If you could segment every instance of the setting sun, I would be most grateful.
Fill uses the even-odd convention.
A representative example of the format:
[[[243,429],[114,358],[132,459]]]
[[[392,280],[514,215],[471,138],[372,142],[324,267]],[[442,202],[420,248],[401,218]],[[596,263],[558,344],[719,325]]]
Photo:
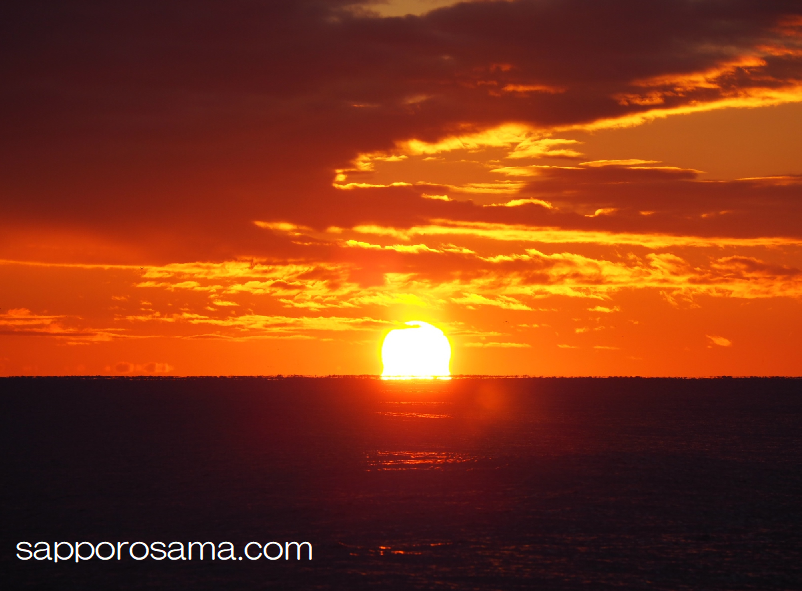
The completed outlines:
[[[425,378],[449,379],[450,374],[449,365],[451,354],[451,347],[448,339],[440,329],[421,321],[410,321],[405,323],[409,328],[396,329],[389,332],[385,338],[382,345],[383,379],[402,379]]]

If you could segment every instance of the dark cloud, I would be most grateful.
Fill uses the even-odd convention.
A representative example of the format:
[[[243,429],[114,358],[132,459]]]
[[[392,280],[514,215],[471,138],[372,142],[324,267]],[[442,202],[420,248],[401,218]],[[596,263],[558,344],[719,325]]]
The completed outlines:
[[[421,193],[448,192],[448,186],[370,188],[331,192],[330,209],[296,213],[295,219],[322,230],[330,226],[350,227],[367,224],[407,228],[437,220],[542,226],[576,230],[754,238],[776,236],[802,238],[802,176],[728,181],[700,181],[696,172],[681,169],[615,166],[585,167],[540,169],[539,175],[518,193],[507,197],[511,201],[530,198],[534,201],[511,207],[481,205],[471,200],[445,201],[421,198]],[[544,201],[553,205],[550,209],[536,201]]]
[[[0,20],[2,92],[0,96],[0,216],[23,233],[52,227],[69,229],[180,260],[229,257],[242,253],[293,255],[292,241],[278,242],[252,226],[253,219],[307,221],[316,225],[392,221],[408,225],[431,216],[450,215],[457,219],[518,220],[617,229],[676,228],[680,217],[751,206],[752,231],[790,232],[791,217],[778,217],[798,193],[797,186],[767,188],[748,183],[710,189],[685,174],[603,170],[550,175],[526,188],[526,195],[547,195],[574,182],[582,205],[619,208],[619,214],[592,218],[526,206],[506,210],[420,200],[414,190],[341,192],[331,188],[333,173],[361,152],[391,148],[395,140],[413,137],[432,141],[458,128],[482,128],[513,120],[543,127],[579,124],[646,111],[657,104],[667,108],[737,96],[757,88],[778,89],[800,78],[800,56],[777,50],[761,53],[762,63],[737,61],[759,47],[796,47],[799,29],[777,30],[784,16],[801,13],[795,1],[558,1],[476,2],[436,10],[426,16],[385,19],[363,18],[343,9],[350,1],[208,1],[146,2],[14,2],[4,6]],[[707,218],[686,231],[729,228]],[[624,213],[645,208],[659,212],[648,220]],[[615,173],[628,175],[624,191],[613,191]],[[696,84],[689,74],[710,70],[706,84]]]

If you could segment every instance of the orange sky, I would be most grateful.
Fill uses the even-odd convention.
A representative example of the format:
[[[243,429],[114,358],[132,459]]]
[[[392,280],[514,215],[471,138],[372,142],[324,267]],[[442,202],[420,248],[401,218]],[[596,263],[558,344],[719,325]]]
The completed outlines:
[[[15,7],[4,24],[0,203],[0,375],[379,374],[382,335],[412,319],[435,323],[453,342],[453,374],[602,375],[802,375],[799,341],[802,330],[802,12],[797,1],[638,1],[357,2],[325,1],[119,3],[76,0]]]

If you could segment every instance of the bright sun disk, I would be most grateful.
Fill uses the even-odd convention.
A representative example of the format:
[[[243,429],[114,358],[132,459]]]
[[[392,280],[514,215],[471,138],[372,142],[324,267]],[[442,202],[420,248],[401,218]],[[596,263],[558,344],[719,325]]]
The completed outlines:
[[[410,321],[405,323],[409,328],[391,330],[384,339],[381,352],[383,365],[382,379],[450,379],[449,365],[451,356],[451,347],[448,339],[441,330],[425,322],[419,321]]]

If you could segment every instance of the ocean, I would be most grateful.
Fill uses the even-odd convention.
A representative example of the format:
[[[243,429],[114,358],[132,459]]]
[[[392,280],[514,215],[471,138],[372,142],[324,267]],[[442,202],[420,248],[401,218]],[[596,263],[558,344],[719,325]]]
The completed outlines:
[[[0,383],[4,483],[2,487],[4,589],[586,589],[802,589],[802,387],[801,379],[468,378],[439,381],[383,381],[374,377],[286,378],[237,378],[4,378]],[[230,543],[230,559],[157,559],[157,544],[197,542]],[[51,560],[56,541],[63,557],[80,541],[102,554],[127,541],[110,560]],[[40,542],[41,560],[29,556]]]

